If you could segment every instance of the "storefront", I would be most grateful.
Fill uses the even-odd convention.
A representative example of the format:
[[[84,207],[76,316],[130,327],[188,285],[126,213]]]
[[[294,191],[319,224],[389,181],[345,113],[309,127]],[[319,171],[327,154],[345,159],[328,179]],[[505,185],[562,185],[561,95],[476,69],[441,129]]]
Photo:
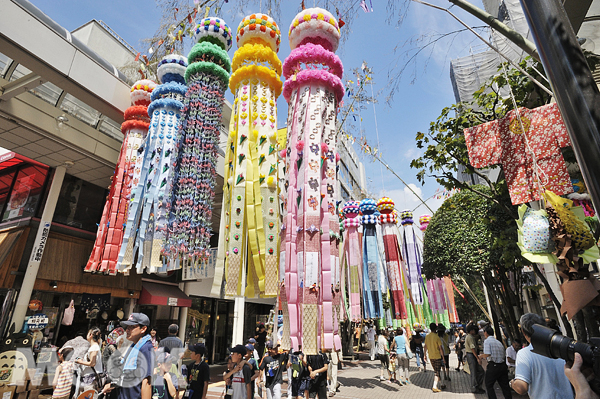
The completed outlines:
[[[137,304],[136,311],[146,314],[149,318],[151,322],[151,328],[156,328],[158,337],[163,338],[168,336],[168,326],[174,323],[179,325],[179,312],[182,307],[189,308],[192,304],[192,300],[180,289],[178,284],[172,282],[143,278],[142,281],[142,289]]]

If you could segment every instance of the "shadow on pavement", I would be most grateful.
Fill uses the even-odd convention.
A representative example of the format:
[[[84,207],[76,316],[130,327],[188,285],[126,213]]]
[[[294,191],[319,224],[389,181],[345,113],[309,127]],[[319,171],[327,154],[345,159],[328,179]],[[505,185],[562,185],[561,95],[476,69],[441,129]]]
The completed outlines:
[[[357,387],[363,389],[370,389],[378,387],[391,392],[398,392],[402,387],[399,385],[394,383],[382,382],[375,378],[358,378],[338,376],[338,380],[345,386],[352,387]]]

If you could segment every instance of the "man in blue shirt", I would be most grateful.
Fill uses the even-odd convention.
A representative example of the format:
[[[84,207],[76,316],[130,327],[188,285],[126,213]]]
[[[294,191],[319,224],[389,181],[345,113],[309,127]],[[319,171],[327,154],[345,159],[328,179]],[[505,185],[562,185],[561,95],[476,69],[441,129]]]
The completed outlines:
[[[126,338],[133,343],[125,352],[121,362],[122,371],[118,380],[113,382],[116,386],[116,399],[151,399],[152,395],[152,389],[151,380],[154,367],[154,349],[148,333],[148,327],[150,323],[149,319],[144,313],[132,313],[127,321],[121,322],[121,326],[126,329]],[[111,390],[111,385],[106,385],[103,391],[107,392]]]
[[[520,323],[522,333],[525,338],[530,344],[517,353],[515,374],[515,378],[510,383],[511,388],[520,395],[528,393],[530,398],[559,399],[573,399],[573,393],[569,381],[565,375],[565,361],[561,359],[551,359],[535,353],[532,351],[533,347],[530,342],[533,334],[533,324],[539,324],[546,327],[545,321],[541,316],[532,313],[528,313],[521,316]]]

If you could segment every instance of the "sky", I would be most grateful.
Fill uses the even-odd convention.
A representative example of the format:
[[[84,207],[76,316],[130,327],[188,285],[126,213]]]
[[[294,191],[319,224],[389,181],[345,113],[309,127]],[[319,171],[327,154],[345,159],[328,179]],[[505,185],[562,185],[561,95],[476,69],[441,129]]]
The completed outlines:
[[[387,0],[367,0],[367,4],[372,5],[373,12],[366,13],[357,5],[351,11],[339,9],[343,19],[346,12],[354,12],[356,16],[350,28],[342,27],[343,44],[337,52],[345,68],[345,81],[355,78],[348,73],[366,62],[373,71],[373,90],[378,102],[367,104],[367,109],[361,111],[363,135],[371,146],[379,148],[382,157],[396,173],[420,195],[434,211],[444,202],[434,194],[441,189],[434,179],[428,178],[424,186],[416,180],[416,170],[410,168],[410,161],[422,153],[415,145],[415,135],[420,131],[425,132],[445,107],[455,103],[449,72],[449,63],[453,59],[469,55],[475,47],[481,48],[481,44],[471,32],[463,32],[440,41],[417,56],[415,62],[406,68],[392,102],[386,103],[389,87],[388,76],[404,66],[406,58],[415,52],[406,53],[407,49],[416,49],[415,41],[423,37],[460,30],[462,26],[446,13],[420,4],[397,0],[398,4],[408,5],[408,10],[400,26],[394,21],[388,22]],[[73,30],[92,19],[102,20],[142,54],[148,51],[140,45],[141,39],[152,36],[159,25],[161,11],[152,0],[106,0],[102,1],[76,0],[29,0],[67,30]],[[354,147],[365,166],[368,191],[378,198],[384,196],[392,197],[398,210],[413,209],[416,218],[423,214],[431,214],[402,182],[369,155],[362,153],[358,141]],[[278,56],[283,61],[290,52],[287,33],[292,18],[300,11],[301,0],[280,0],[281,14],[277,22],[282,28],[282,42]],[[257,12],[268,12],[260,9],[261,1],[257,0],[242,13],[233,11],[236,0],[230,0],[217,15],[234,30],[244,16]],[[284,126],[287,114],[287,105],[282,95],[278,102],[278,126]],[[451,11],[471,26],[483,24],[455,6]],[[307,7],[324,5],[325,0],[304,0]],[[434,4],[445,7],[452,6],[447,0],[430,0]],[[472,0],[473,5],[483,7],[480,0]],[[232,58],[236,47],[235,43],[229,53]],[[234,98],[228,91],[227,97],[231,102]],[[366,85],[366,91],[371,92],[371,85]],[[187,49],[192,46],[188,38]]]

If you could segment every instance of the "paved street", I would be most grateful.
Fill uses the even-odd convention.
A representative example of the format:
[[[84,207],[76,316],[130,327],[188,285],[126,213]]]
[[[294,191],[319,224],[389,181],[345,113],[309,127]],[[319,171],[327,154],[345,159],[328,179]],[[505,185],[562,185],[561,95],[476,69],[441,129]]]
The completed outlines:
[[[414,360],[411,360],[411,374],[410,378],[411,384],[406,386],[379,381],[379,361],[361,360],[353,363],[345,362],[344,369],[339,371],[338,380],[342,385],[333,399],[364,399],[413,398],[417,399],[442,398],[473,398],[482,399],[487,398],[487,394],[477,395],[470,392],[469,383],[469,375],[463,372],[457,372],[453,369],[458,365],[456,355],[452,352],[450,362],[452,367],[450,372],[451,382],[446,382],[447,389],[440,393],[433,393],[432,389],[434,374],[429,364],[427,372],[418,372]],[[209,387],[208,399],[222,398],[224,387],[222,383],[215,383]],[[287,397],[287,383],[284,382],[282,389],[283,397]],[[496,383],[496,394],[499,399],[504,397]],[[524,399],[528,397],[513,394],[514,399]],[[363,354],[360,359],[366,359]],[[217,379],[211,378],[212,382]]]

